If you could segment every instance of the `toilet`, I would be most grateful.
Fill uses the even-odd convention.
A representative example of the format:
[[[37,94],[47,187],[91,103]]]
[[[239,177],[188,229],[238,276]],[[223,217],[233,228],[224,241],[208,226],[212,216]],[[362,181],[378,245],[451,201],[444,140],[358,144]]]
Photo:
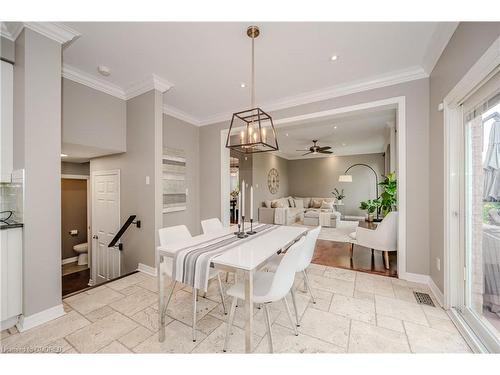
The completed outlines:
[[[73,247],[73,250],[79,254],[78,256],[77,265],[87,265],[88,263],[88,244],[86,243],[80,243],[82,244],[78,244]]]

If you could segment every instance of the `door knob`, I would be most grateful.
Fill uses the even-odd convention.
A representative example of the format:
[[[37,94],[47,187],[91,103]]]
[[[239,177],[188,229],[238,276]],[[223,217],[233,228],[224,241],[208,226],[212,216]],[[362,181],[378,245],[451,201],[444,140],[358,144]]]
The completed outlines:
[[[97,235],[93,235],[92,239],[93,238],[94,239],[98,239],[98,236]]]

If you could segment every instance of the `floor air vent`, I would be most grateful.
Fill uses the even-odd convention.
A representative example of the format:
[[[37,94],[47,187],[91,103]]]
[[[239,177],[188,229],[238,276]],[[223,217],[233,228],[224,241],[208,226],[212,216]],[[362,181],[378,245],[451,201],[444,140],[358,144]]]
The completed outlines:
[[[435,307],[435,306],[429,294],[425,293],[417,292],[414,291],[413,293],[417,301],[417,303],[430,306]]]

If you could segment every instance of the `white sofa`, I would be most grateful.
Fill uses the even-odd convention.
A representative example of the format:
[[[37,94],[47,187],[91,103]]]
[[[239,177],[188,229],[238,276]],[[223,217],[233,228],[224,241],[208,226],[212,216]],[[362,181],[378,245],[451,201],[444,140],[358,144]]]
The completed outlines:
[[[340,218],[341,214],[336,211],[334,207],[326,209],[321,207],[322,202],[334,203],[334,198],[313,198],[291,197],[281,198],[275,200],[263,202],[261,207],[258,210],[258,218],[259,222],[264,223],[283,225],[291,225],[299,221],[304,221],[304,225],[319,226],[319,220],[320,212],[331,212],[329,226],[335,227]]]

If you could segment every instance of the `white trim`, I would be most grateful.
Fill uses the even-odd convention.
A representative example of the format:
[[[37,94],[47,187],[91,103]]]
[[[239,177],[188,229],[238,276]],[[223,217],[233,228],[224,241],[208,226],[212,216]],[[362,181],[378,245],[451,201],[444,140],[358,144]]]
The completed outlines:
[[[84,175],[66,174],[61,174],[61,179],[75,179],[88,180],[90,179],[90,175]]]
[[[62,77],[67,79],[81,84],[96,90],[100,91],[118,98],[124,100],[126,99],[125,93],[122,88],[107,81],[89,74],[78,69],[65,63],[64,62],[62,70]]]
[[[55,41],[61,44],[65,44],[71,42],[82,35],[79,32],[61,23],[53,22],[28,22],[24,23],[24,27],[26,27]]]
[[[1,36],[6,38],[14,42],[17,38],[21,32],[23,28],[24,27],[22,22],[1,22],[0,33]]]
[[[12,317],[7,319],[0,322],[0,330],[5,330],[14,327],[17,323],[19,319],[19,316],[14,316]]]
[[[398,275],[399,278],[408,281],[422,284],[429,285],[430,276],[428,275],[405,272],[403,273]]]
[[[173,84],[155,74],[152,74],[144,80],[141,81],[128,86],[124,91],[125,93],[125,100],[128,100],[147,92],[154,89],[164,93],[170,89],[174,86]]]
[[[165,104],[164,103],[163,109],[163,113],[170,116],[174,117],[178,119],[196,126],[200,126],[200,121],[194,117],[190,115],[189,114],[169,105]]]
[[[459,235],[460,231],[460,186],[459,171],[461,160],[460,147],[462,127],[461,122],[462,115],[460,105],[500,63],[500,36],[494,42],[447,95],[443,100],[444,110],[444,134],[445,146],[443,150],[445,179],[443,188],[444,204],[443,210],[444,230],[444,288],[445,306],[449,308],[460,304],[460,297],[456,287],[462,278],[461,272]]]
[[[62,316],[65,314],[64,309],[62,303],[60,304],[32,315],[28,316],[21,315],[19,321],[16,325],[20,333],[47,322],[53,320]]]
[[[154,267],[149,266],[139,262],[137,270],[139,270],[138,271],[149,275],[155,277],[157,276],[157,269]]]
[[[64,259],[62,259],[62,265],[68,264],[70,263],[77,262],[78,258],[78,256],[73,257]]]
[[[414,67],[402,71],[398,71],[364,80],[343,84],[337,85],[324,89],[306,93],[272,102],[259,104],[259,106],[268,112],[311,103],[361,92],[398,84],[421,79],[429,77],[421,67]],[[204,126],[231,119],[232,113],[223,113],[211,117],[204,120],[200,120],[200,126]]]
[[[428,284],[428,285],[432,292],[436,298],[441,307],[446,308],[445,306],[444,299],[444,295],[443,293],[434,282],[432,278],[429,275]]]
[[[405,275],[407,267],[406,262],[406,251],[407,247],[406,238],[406,145],[406,121],[405,100],[405,96],[400,96],[364,103],[318,112],[287,118],[279,119],[274,122],[276,127],[283,127],[290,126],[297,121],[301,121],[338,114],[394,105],[397,109],[397,113],[398,125],[397,129],[398,151],[398,213],[398,275]],[[230,160],[229,159],[230,152],[225,146],[227,136],[229,129],[222,129],[220,141],[221,159],[220,165],[221,177],[220,216],[223,224],[228,226],[229,220],[229,212],[226,198],[229,197],[230,181],[229,174],[223,171],[229,171]]]

